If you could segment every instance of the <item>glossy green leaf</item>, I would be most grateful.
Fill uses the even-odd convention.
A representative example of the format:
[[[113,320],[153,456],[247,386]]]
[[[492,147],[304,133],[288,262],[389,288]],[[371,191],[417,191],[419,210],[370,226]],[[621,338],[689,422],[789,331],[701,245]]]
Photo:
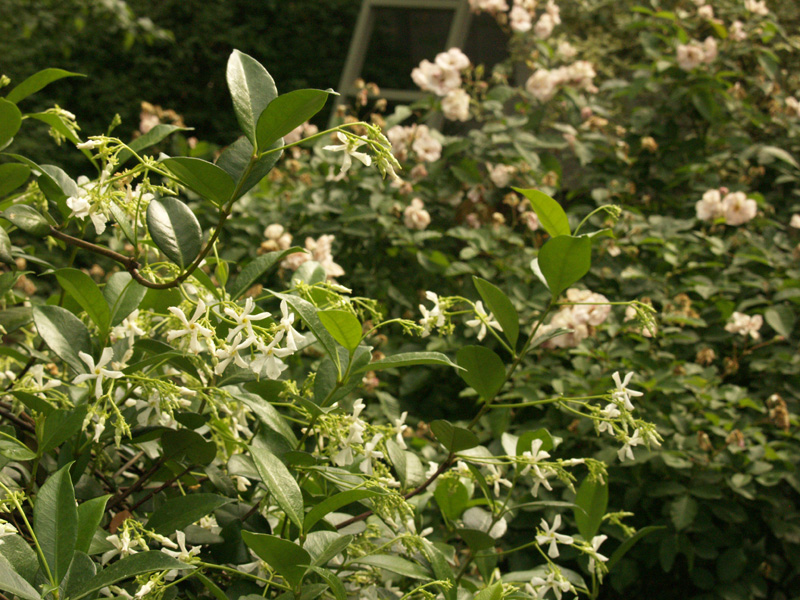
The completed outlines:
[[[21,125],[22,119],[22,114],[15,104],[5,99],[0,98],[0,150],[7,146],[16,134]]]
[[[427,570],[415,563],[395,555],[370,555],[353,559],[351,562],[380,568],[400,575],[414,579],[428,580],[431,579],[430,575]]]
[[[436,420],[430,423],[430,429],[439,442],[451,453],[455,453],[472,448],[479,445],[479,439],[473,432],[465,428],[455,426],[445,420]]]
[[[68,598],[72,595],[88,581],[95,576],[98,568],[95,562],[85,552],[81,552],[76,550],[71,563],[64,578],[61,582],[60,589],[60,598]]]
[[[157,247],[173,262],[182,267],[186,267],[195,259],[202,249],[202,232],[198,220],[186,204],[173,197],[166,197],[151,200],[147,212],[147,225],[151,236]]]
[[[481,590],[474,596],[473,600],[500,600],[503,596],[503,584],[499,582],[487,587]]]
[[[358,346],[361,340],[362,334],[362,325],[354,315],[348,311],[340,310],[326,310],[324,311],[318,311],[317,315],[322,324],[336,341],[352,353]]]
[[[216,444],[212,441],[204,439],[199,433],[186,429],[166,430],[161,437],[161,442],[164,453],[164,458],[172,458],[176,460],[185,460],[189,463],[202,466],[210,464],[216,456]]]
[[[208,199],[216,205],[221,207],[231,200],[236,184],[229,174],[223,169],[212,163],[198,158],[184,157],[162,159],[161,164],[174,174],[180,182],[204,198]]]
[[[311,570],[322,578],[329,586],[334,596],[335,600],[347,600],[348,596],[343,584],[338,576],[332,570],[318,567],[312,567]]]
[[[0,455],[14,461],[27,461],[36,458],[37,454],[20,441],[4,432],[0,431]]]
[[[532,189],[527,189],[511,188],[520,193],[528,199],[542,226],[552,238],[564,235],[570,235],[571,232],[567,216],[560,204],[555,200],[546,194],[538,190]]]
[[[281,138],[310,119],[324,107],[329,95],[339,95],[331,90],[327,91],[312,89],[300,89],[279,96],[270,102],[258,119],[256,128],[257,148],[262,149],[267,148]]]
[[[540,451],[548,452],[554,448],[554,441],[552,436],[546,429],[542,428],[533,431],[529,431],[521,434],[517,442],[516,454],[519,455],[526,451],[531,451],[531,445],[536,439],[541,439],[543,443],[540,448]]]
[[[408,352],[393,355],[370,363],[354,371],[354,374],[369,371],[376,371],[386,369],[418,365],[438,365],[451,367],[457,369],[462,369],[458,365],[453,362],[444,354],[437,352]]]
[[[276,86],[272,78],[264,67],[252,57],[235,49],[230,56],[227,64],[226,77],[236,116],[242,131],[252,144],[256,147],[256,127],[260,116],[267,107],[278,95]]]
[[[197,573],[192,576],[197,578],[206,588],[217,600],[229,600],[228,596],[225,593],[219,586],[207,577],[201,573]]]
[[[78,373],[86,372],[87,366],[79,357],[78,352],[84,352],[91,355],[92,348],[90,335],[85,325],[69,311],[61,307],[44,305],[33,307],[32,312],[33,320],[40,336],[51,350],[74,369]]]
[[[284,152],[280,150],[264,154],[251,165],[250,162],[254,154],[253,144],[246,137],[242,136],[223,151],[217,160],[216,164],[230,175],[238,186],[232,199],[236,200],[260,182],[272,169]],[[283,141],[281,138],[266,150],[277,149],[283,147]]]
[[[27,165],[15,163],[7,163],[5,164],[0,164],[0,197],[7,195],[25,183],[30,176],[32,170]]]
[[[176,531],[182,531],[188,526],[211,513],[215,510],[233,501],[232,500],[215,494],[205,493],[197,493],[168,499],[153,512],[146,524],[146,528],[162,535],[170,535]]]
[[[324,500],[315,506],[305,515],[304,522],[304,530],[309,531],[317,522],[328,514],[352,503],[360,501],[364,499],[379,495],[381,493],[373,490],[359,489],[355,489],[338,493]]]
[[[16,264],[11,253],[12,249],[12,245],[9,237],[4,228],[0,226],[0,261],[11,266],[16,267]]]
[[[459,519],[469,502],[469,492],[460,480],[453,478],[447,478],[438,480],[434,494],[434,496],[439,507],[444,516],[452,521]]]
[[[305,252],[304,248],[294,247],[283,251],[269,252],[250,261],[237,277],[227,286],[232,300],[236,300],[242,296],[248,290],[265,274],[281,262],[287,256],[299,252]]]
[[[40,71],[22,81],[11,90],[6,97],[8,101],[16,103],[39,91],[51,83],[60,79],[68,77],[85,77],[85,75],[55,68],[49,68]]]
[[[582,510],[575,510],[574,514],[578,531],[585,540],[590,540],[597,534],[608,504],[608,484],[597,479],[593,480],[587,476],[579,487],[574,503]]]
[[[588,271],[591,265],[591,239],[584,237],[575,237],[566,235],[552,238],[543,245],[538,254],[538,264],[554,299],[558,298],[564,291],[583,277]]]
[[[36,237],[44,237],[50,233],[50,225],[44,217],[37,211],[29,206],[20,204],[11,207],[2,212],[0,215],[12,223],[21,230]],[[23,165],[13,164],[6,166],[28,168]]]
[[[42,486],[36,496],[33,513],[33,528],[45,559],[56,583],[60,582],[66,573],[72,560],[76,544],[78,518],[73,487],[69,471],[71,463],[51,475]]]
[[[75,549],[79,552],[88,553],[93,538],[102,521],[107,502],[111,497],[111,495],[104,495],[86,501],[77,506],[77,532]]]
[[[670,517],[676,530],[681,531],[690,525],[694,520],[697,514],[699,507],[698,503],[689,495],[685,495],[671,502],[669,506],[669,511]]]
[[[486,401],[491,400],[501,389],[505,381],[506,375],[505,366],[501,358],[493,351],[482,346],[463,346],[457,353],[457,363],[463,370],[457,373]]]
[[[175,125],[161,123],[156,125],[146,133],[131,141],[128,145],[129,149],[122,149],[117,156],[120,166],[133,156],[133,151],[142,156],[142,151],[157,144],[176,131],[187,131],[193,128],[180,127]]]
[[[300,546],[288,540],[271,535],[254,533],[247,531],[242,531],[242,539],[260,558],[287,580],[290,585],[294,588],[300,584],[311,563],[311,558],[307,551]]]
[[[794,328],[796,320],[795,312],[789,307],[785,305],[777,305],[767,309],[764,314],[764,318],[768,325],[780,335],[787,339],[792,338],[792,331]]]
[[[302,547],[311,555],[313,566],[324,566],[331,560],[346,550],[352,542],[355,536],[350,535],[343,535],[335,532],[327,531],[319,531],[308,534]]]
[[[2,537],[3,542],[0,546],[0,556],[6,559],[16,573],[29,583],[35,583],[37,573],[39,570],[39,561],[36,553],[22,536],[15,534],[7,534]],[[0,583],[4,577],[0,574]],[[0,590],[2,590],[2,584],[0,584]]]
[[[332,359],[337,356],[336,343],[333,337],[323,325],[318,316],[316,307],[307,301],[297,296],[275,292],[268,290],[267,291],[279,299],[284,300],[297,312],[303,321],[323,347],[328,355]]]
[[[158,551],[146,551],[128,556],[106,567],[71,596],[70,600],[78,600],[110,585],[144,574],[159,571],[167,571],[175,569],[188,570],[196,568]]]
[[[16,306],[5,310],[0,310],[0,325],[9,333],[29,323],[32,319],[32,312],[30,308],[22,306]],[[0,234],[0,242],[2,242],[2,234]],[[0,259],[2,259],[2,252],[0,252]],[[2,249],[2,244],[0,243],[0,250]]]
[[[223,389],[230,394],[235,400],[244,404],[251,410],[261,423],[279,434],[292,446],[297,446],[298,441],[291,427],[280,412],[267,400],[256,394],[244,391],[235,386],[225,386]]]
[[[41,600],[41,597],[35,589],[13,569],[8,560],[0,554],[0,590],[7,592],[17,597],[21,600]]]
[[[297,482],[281,460],[267,449],[251,446],[251,454],[262,481],[266,486],[275,501],[286,514],[302,531],[304,514],[303,507],[303,497]]]
[[[86,312],[99,329],[103,338],[109,327],[110,317],[109,307],[99,287],[89,275],[77,269],[71,268],[63,268],[54,272],[61,286]]]
[[[45,454],[58,447],[74,435],[81,430],[88,409],[86,405],[80,405],[72,409],[60,409],[54,410],[48,414],[45,420],[40,440],[38,450],[40,456]]]
[[[614,566],[639,540],[653,532],[666,529],[666,526],[648,526],[639,530],[632,536],[624,541],[615,551],[611,556],[606,564],[609,571],[613,569]]]
[[[32,113],[27,115],[28,117],[36,119],[49,125],[55,132],[74,144],[78,144],[82,141],[71,128],[67,126],[62,117],[53,113],[44,112],[40,113]],[[92,155],[88,149],[82,151],[87,154]]]
[[[122,271],[116,273],[111,276],[103,289],[103,295],[108,307],[110,315],[110,326],[114,327],[120,323],[135,310],[139,307],[148,289],[136,282],[128,272]]]
[[[516,348],[519,332],[519,316],[517,311],[504,292],[486,280],[473,276],[473,282],[481,297],[486,304],[490,313],[492,313],[500,325],[512,348]]]

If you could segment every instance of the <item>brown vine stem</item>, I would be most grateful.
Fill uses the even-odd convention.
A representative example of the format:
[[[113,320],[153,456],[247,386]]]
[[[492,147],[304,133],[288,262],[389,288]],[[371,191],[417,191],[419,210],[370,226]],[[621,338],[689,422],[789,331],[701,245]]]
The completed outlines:
[[[128,496],[142,488],[146,481],[156,473],[166,461],[166,457],[162,457],[144,473],[140,476],[134,484],[129,487],[123,492],[118,492],[117,496],[116,496],[110,500],[106,508],[107,511],[113,509],[124,501]]]
[[[187,467],[177,475],[168,480],[161,485],[150,492],[131,507],[130,510],[132,512],[145,502],[160,492],[169,487],[178,479],[190,471],[193,467],[193,464]]]

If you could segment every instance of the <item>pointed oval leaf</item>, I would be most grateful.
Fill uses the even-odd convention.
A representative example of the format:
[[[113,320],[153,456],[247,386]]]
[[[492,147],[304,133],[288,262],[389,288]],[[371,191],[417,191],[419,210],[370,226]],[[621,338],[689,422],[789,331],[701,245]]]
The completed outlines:
[[[49,477],[42,486],[37,494],[33,512],[33,528],[45,559],[56,584],[60,582],[68,570],[75,550],[78,519],[74,491],[69,470],[72,462]]]
[[[300,546],[290,541],[272,535],[254,533],[247,531],[241,531],[242,539],[260,558],[287,580],[294,589],[300,584],[311,563],[311,558],[307,551]]]
[[[354,371],[354,374],[369,371],[374,371],[392,368],[425,364],[446,366],[461,369],[460,367],[443,354],[438,352],[408,352],[393,355],[370,363],[359,369]]]
[[[49,68],[40,71],[29,77],[24,80],[10,91],[6,97],[7,100],[15,104],[29,96],[39,91],[51,83],[60,79],[68,77],[85,77],[85,75],[55,68]]]
[[[108,304],[98,286],[90,276],[80,270],[72,268],[65,268],[55,271],[56,278],[62,287],[86,312],[100,330],[101,337],[105,337],[110,321],[110,314]]]
[[[519,316],[517,311],[505,293],[491,283],[478,277],[473,276],[473,281],[475,286],[489,310],[497,320],[501,327],[512,348],[516,348],[519,332]]]
[[[506,377],[505,366],[501,358],[493,351],[485,347],[472,345],[461,348],[457,354],[457,364],[464,369],[457,373],[486,401],[490,401],[499,392],[503,385]]]
[[[11,253],[12,248],[10,239],[4,228],[0,227],[0,262],[16,267],[16,264]]]
[[[252,57],[235,49],[230,56],[227,64],[226,77],[236,116],[242,130],[252,144],[256,147],[256,127],[260,116],[267,107],[278,95],[274,81],[265,68]]]
[[[230,200],[234,192],[235,182],[227,172],[215,164],[198,158],[184,157],[162,159],[161,163],[175,175],[179,181],[201,196],[210,200],[217,206],[222,206]]]
[[[254,163],[250,164],[254,154],[253,144],[246,137],[242,136],[222,152],[215,164],[226,171],[237,184],[235,195],[232,199],[236,200],[252,188],[269,173],[282,155],[283,151],[277,149],[283,146],[282,138],[265,150],[277,150],[264,155],[265,149],[261,149],[262,155]]]
[[[297,296],[275,292],[268,290],[267,291],[279,299],[284,300],[298,313],[300,317],[323,347],[332,360],[337,356],[336,343],[333,337],[324,326],[317,315],[317,310],[315,306],[307,301]]]
[[[469,502],[469,493],[466,487],[460,480],[451,478],[438,480],[434,495],[440,509],[444,516],[453,521],[457,520],[465,510]]]
[[[111,497],[111,495],[106,495],[88,500],[80,504],[77,508],[77,515],[78,521],[75,550],[78,552],[88,553],[93,538],[102,521],[107,502]]]
[[[46,417],[39,442],[38,454],[42,456],[59,446],[78,432],[82,428],[88,409],[85,404],[78,406],[71,410],[65,409],[56,409],[49,413]]]
[[[538,257],[538,265],[547,282],[553,298],[556,299],[564,291],[579,280],[588,272],[591,265],[591,239],[584,237],[575,237],[567,235],[563,235],[549,239],[540,250]]]
[[[574,510],[576,524],[581,535],[585,540],[590,541],[597,533],[599,529],[608,504],[608,485],[600,480],[587,477],[580,486],[577,493],[575,503],[580,510]]]
[[[611,556],[606,565],[610,571],[614,566],[639,540],[653,532],[666,529],[666,526],[647,526],[639,530],[632,536],[624,541],[615,551]]]
[[[0,590],[8,592],[22,600],[41,600],[39,593],[24,579],[14,570],[12,566],[6,558],[0,554]]]
[[[368,498],[380,495],[380,492],[363,489],[356,489],[342,492],[325,499],[313,508],[305,515],[304,524],[304,529],[308,531],[321,519],[325,517],[326,515],[352,503]]]
[[[555,200],[546,194],[538,190],[532,189],[511,188],[524,196],[530,201],[531,205],[544,229],[553,237],[564,235],[570,235],[571,232],[567,216],[560,204]]]
[[[796,321],[795,313],[792,309],[785,305],[777,305],[767,309],[764,314],[764,318],[769,325],[780,335],[787,339],[791,338],[792,331]]]
[[[5,99],[0,98],[0,150],[9,144],[21,126],[22,118],[22,114],[15,104]]]
[[[158,198],[150,202],[147,212],[147,225],[151,236],[157,247],[172,261],[182,267],[189,265],[199,254],[202,248],[202,233],[198,220],[186,204],[172,197]]]
[[[53,113],[44,112],[42,113],[33,113],[27,114],[28,117],[36,119],[47,124],[57,133],[74,144],[78,144],[82,142],[70,126],[69,128],[61,116]],[[91,152],[87,149],[81,151],[91,156]]]
[[[61,307],[44,305],[45,306],[35,306],[32,310],[33,320],[40,336],[52,351],[79,373],[85,372],[87,365],[79,358],[78,353],[83,352],[90,354],[92,349],[90,335],[85,325],[69,311]]]
[[[253,259],[229,285],[229,291],[232,300],[237,300],[266,273],[282,261],[287,255],[299,252],[305,252],[304,248],[295,247],[282,251],[277,251],[268,253]]]
[[[163,535],[170,535],[176,531],[184,530],[188,526],[204,517],[219,508],[233,501],[232,500],[215,494],[205,493],[198,493],[169,499],[158,507],[152,514],[146,525],[147,528]]]
[[[110,585],[144,574],[159,571],[194,569],[196,567],[180,561],[160,551],[146,551],[128,556],[105,568],[92,578],[71,596],[70,600],[78,600]]]
[[[518,438],[515,455],[522,455],[523,452],[527,451],[531,451],[531,446],[534,441],[538,439],[542,439],[541,451],[548,452],[554,448],[554,441],[552,436],[547,429],[541,428],[534,431],[529,431],[524,433]]]
[[[279,96],[270,103],[258,118],[256,131],[258,149],[265,149],[290,132],[307,121],[322,109],[330,94],[339,95],[331,90],[300,89]]]
[[[59,594],[61,598],[68,598],[86,582],[95,576],[98,568],[95,562],[84,552],[76,551],[69,568],[59,587]]]
[[[427,570],[415,563],[395,555],[369,555],[353,559],[351,562],[380,568],[407,577],[415,579],[428,580],[432,578]]]
[[[467,429],[455,426],[445,420],[435,420],[430,425],[430,429],[435,436],[449,452],[455,453],[472,448],[479,445],[479,440],[473,432]]]
[[[121,271],[111,276],[103,289],[103,295],[108,306],[110,315],[110,326],[114,327],[120,323],[138,307],[147,292],[147,288],[136,282],[128,272]]]
[[[263,482],[279,506],[298,527],[303,531],[303,500],[301,491],[296,481],[281,460],[265,448],[250,446],[252,457]]]
[[[18,228],[27,233],[37,237],[44,237],[48,235],[50,231],[50,225],[44,217],[37,211],[29,206],[20,204],[9,208],[4,211],[1,216],[14,224]],[[24,165],[12,164],[2,166],[21,167],[27,169]],[[2,171],[0,171],[0,179],[2,176]]]
[[[175,125],[159,123],[146,133],[138,137],[129,143],[127,148],[122,149],[117,156],[120,166],[133,156],[133,152],[141,155],[141,151],[157,144],[176,131],[188,131],[194,128],[180,127]]]
[[[26,165],[15,163],[0,164],[0,197],[5,196],[19,187],[28,179],[31,173],[31,169]]]
[[[340,310],[327,310],[323,311],[319,311],[317,315],[323,325],[337,342],[351,352],[357,348],[362,338],[362,325],[354,315],[348,311]]]

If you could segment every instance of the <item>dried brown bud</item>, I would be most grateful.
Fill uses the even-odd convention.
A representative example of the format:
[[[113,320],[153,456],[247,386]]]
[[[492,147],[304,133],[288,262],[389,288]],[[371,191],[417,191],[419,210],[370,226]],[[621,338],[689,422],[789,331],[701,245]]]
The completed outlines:
[[[702,431],[698,431],[697,434],[698,447],[705,452],[709,452],[713,450],[713,446],[708,435]]]

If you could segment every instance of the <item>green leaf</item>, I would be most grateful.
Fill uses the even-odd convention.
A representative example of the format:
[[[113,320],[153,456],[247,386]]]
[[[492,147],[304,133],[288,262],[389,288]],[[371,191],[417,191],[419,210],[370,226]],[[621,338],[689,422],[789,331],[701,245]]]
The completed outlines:
[[[370,363],[354,371],[353,374],[357,374],[363,372],[418,365],[439,365],[462,369],[445,355],[438,352],[408,352],[393,355]]]
[[[486,532],[476,529],[460,528],[456,530],[460,536],[473,552],[478,552],[489,548],[493,548],[496,544],[496,540]]]
[[[24,538],[16,534],[8,534],[3,536],[0,546],[0,556],[6,559],[16,573],[29,583],[35,583],[37,573],[39,570],[39,561],[36,553]],[[4,580],[2,574],[0,574],[0,582]],[[0,583],[0,591],[2,588],[2,583]]]
[[[223,169],[212,163],[198,158],[184,157],[162,159],[161,164],[173,173],[180,182],[204,198],[209,199],[217,206],[221,207],[231,200],[236,184],[229,174]]]
[[[311,558],[308,552],[300,546],[290,541],[271,535],[254,533],[247,531],[242,531],[242,539],[260,558],[287,580],[292,588],[296,588],[301,582],[311,563]]]
[[[50,231],[50,226],[46,219],[38,212],[30,206],[20,204],[11,207],[2,212],[0,215],[12,223],[21,230],[36,237],[44,237],[48,235]],[[24,165],[12,164],[2,166],[20,167],[24,169],[28,169]],[[0,170],[0,178],[3,173]]]
[[[626,540],[614,551],[606,565],[609,570],[610,571],[614,566],[639,540],[653,532],[666,529],[666,526],[648,526],[641,529],[635,534]]]
[[[271,294],[279,299],[284,300],[297,312],[303,321],[323,347],[330,358],[334,361],[337,356],[336,343],[334,339],[322,323],[317,315],[317,310],[315,306],[300,297],[288,294],[284,294],[267,290]]]
[[[780,335],[786,339],[790,339],[796,320],[796,318],[793,310],[787,306],[783,305],[779,305],[768,308],[763,315],[767,323]]]
[[[516,454],[520,456],[523,452],[531,450],[531,444],[537,439],[543,440],[540,451],[548,452],[554,448],[554,442],[552,436],[546,429],[541,428],[536,430],[523,433],[519,438],[517,442]]]
[[[686,495],[670,503],[669,512],[671,519],[676,530],[681,531],[690,525],[694,520],[697,514],[699,505],[690,495]]]
[[[317,315],[323,325],[333,337],[335,340],[352,353],[358,346],[362,337],[362,325],[352,313],[342,310],[327,310],[323,311],[318,311]]]
[[[517,311],[504,292],[486,280],[473,276],[473,282],[483,300],[500,325],[512,348],[516,347],[519,331],[519,316]]]
[[[70,600],[78,600],[103,588],[140,575],[157,571],[165,571],[177,569],[194,569],[194,566],[184,563],[159,551],[146,551],[128,556],[105,568],[71,596]]]
[[[256,126],[262,113],[267,107],[278,95],[276,86],[272,78],[264,67],[252,57],[235,49],[230,56],[227,64],[226,77],[236,116],[242,131],[254,146],[256,146]]]
[[[479,439],[473,432],[467,429],[455,426],[445,420],[435,420],[430,425],[430,429],[435,436],[450,453],[455,453],[472,448],[479,445]]]
[[[146,133],[136,138],[128,144],[129,149],[122,149],[117,156],[120,166],[132,157],[134,152],[141,155],[143,150],[157,144],[176,131],[187,131],[193,129],[169,124],[158,124],[151,129]]]
[[[330,94],[339,95],[331,90],[325,91],[313,89],[300,89],[279,96],[270,102],[258,119],[256,128],[257,148],[266,148],[293,130],[307,121],[323,108]]]
[[[197,573],[193,576],[201,581],[201,582],[212,595],[218,600],[229,600],[228,597],[221,588],[207,577],[201,573]]]
[[[91,355],[91,337],[85,325],[69,311],[61,307],[44,305],[33,307],[32,312],[33,320],[40,336],[51,350],[74,369],[78,374],[86,371],[87,365],[77,356],[80,351]]]
[[[43,427],[38,449],[39,456],[42,456],[59,446],[74,435],[81,429],[88,410],[87,405],[80,405],[71,410],[65,409],[60,409],[54,410],[47,415]]]
[[[250,446],[251,454],[262,481],[285,514],[303,531],[303,497],[297,482],[280,459],[265,448]]]
[[[68,570],[59,587],[61,598],[68,598],[87,581],[96,575],[97,570],[97,566],[87,553],[76,551]]]
[[[22,114],[15,104],[5,99],[0,98],[0,151],[9,144],[21,126],[22,118]]]
[[[99,329],[101,337],[104,338],[108,330],[110,319],[109,307],[99,287],[89,275],[77,269],[71,268],[63,268],[54,272],[61,286],[86,312]]]
[[[22,600],[41,600],[41,597],[36,590],[15,571],[7,559],[0,553],[0,590],[8,592]]]
[[[37,454],[20,441],[4,432],[0,431],[0,455],[15,461],[27,461],[36,458]]]
[[[381,493],[373,490],[359,489],[355,489],[338,493],[324,500],[312,508],[305,516],[303,529],[308,532],[317,522],[328,514],[352,503],[360,501],[364,499],[380,495]]]
[[[204,517],[220,507],[232,502],[232,500],[215,494],[203,493],[197,493],[168,499],[155,510],[146,524],[146,528],[152,530],[161,535],[170,535],[176,531],[184,530],[188,526]]]
[[[81,139],[76,135],[72,129],[67,126],[63,119],[58,114],[44,112],[42,113],[33,113],[26,115],[30,117],[45,123],[50,126],[53,130],[75,145],[81,143]],[[88,153],[91,157],[91,152],[87,149],[81,151],[85,153]]]
[[[506,375],[504,363],[496,353],[485,347],[472,345],[463,347],[457,352],[457,364],[465,370],[457,372],[485,401],[490,401],[501,389],[505,381]]]
[[[28,180],[32,170],[26,165],[14,163],[7,163],[0,165],[0,197],[5,196],[19,187]]]
[[[267,253],[252,260],[228,286],[228,290],[232,300],[237,300],[249,289],[267,272],[282,261],[287,256],[299,252],[305,252],[304,248],[294,247],[283,251],[276,251]]]
[[[503,585],[500,581],[483,589],[474,596],[473,600],[501,600],[503,593]]]
[[[88,553],[92,539],[100,525],[102,520],[107,502],[111,495],[105,495],[85,501],[77,507],[77,532],[75,549],[78,552]]]
[[[33,512],[33,529],[45,559],[56,584],[61,581],[70,565],[75,549],[77,533],[77,512],[74,491],[69,471],[72,462],[49,477],[42,486],[37,494]]]
[[[564,235],[570,235],[571,232],[567,216],[563,209],[557,201],[539,190],[513,188],[516,192],[520,193],[528,199],[542,226],[552,238]]]
[[[447,478],[438,480],[434,495],[440,509],[444,516],[452,521],[457,520],[466,508],[469,502],[469,493],[466,487],[460,480],[452,478]]]
[[[187,266],[195,259],[202,249],[202,230],[196,217],[184,202],[172,197],[151,200],[147,212],[147,226],[155,244],[171,261],[183,268]]]
[[[431,579],[430,574],[423,568],[417,564],[398,556],[390,555],[370,555],[353,559],[351,562],[380,568],[407,577],[414,579],[428,580]]]
[[[355,536],[349,535],[343,535],[329,531],[320,531],[309,533],[303,545],[304,549],[312,556],[312,566],[324,566],[332,559],[346,550],[352,542]]]
[[[242,136],[235,142],[226,148],[217,159],[216,164],[227,172],[237,184],[237,190],[232,200],[236,200],[261,181],[274,166],[282,155],[283,151],[281,150],[264,154],[251,165],[251,160],[254,155],[254,149],[252,144],[246,137]],[[281,138],[266,150],[276,149],[283,146],[283,141]]]
[[[136,282],[128,272],[122,271],[116,273],[111,276],[103,289],[103,295],[109,309],[110,317],[109,325],[113,327],[119,324],[139,306],[148,289]]]
[[[85,77],[85,75],[55,68],[49,68],[40,71],[29,77],[24,80],[10,91],[6,97],[7,100],[15,104],[29,96],[39,91],[51,83],[57,80],[68,77]]]
[[[9,237],[4,228],[0,227],[0,261],[11,266],[16,267],[15,261],[11,253],[11,242]]]
[[[337,575],[331,570],[318,567],[311,567],[312,571],[321,577],[329,586],[336,600],[347,600],[348,596],[343,584]]]
[[[585,540],[589,541],[597,534],[608,504],[608,485],[597,479],[593,480],[587,476],[578,489],[575,503],[581,510],[574,510],[574,515],[579,532]]]
[[[591,240],[586,237],[576,237],[564,235],[549,239],[540,250],[538,256],[538,265],[547,282],[553,298],[556,299],[565,290],[582,278],[588,271],[591,265]]]
[[[234,386],[224,386],[223,390],[227,391],[233,398],[249,407],[262,424],[268,427],[279,434],[293,446],[297,446],[298,441],[291,427],[284,418],[279,411],[272,406],[269,401],[256,394],[244,391]]]
[[[216,444],[212,441],[206,440],[199,434],[188,429],[166,430],[161,437],[161,442],[164,453],[164,458],[172,458],[176,460],[186,459],[189,463],[203,466],[211,463],[216,456]]]

